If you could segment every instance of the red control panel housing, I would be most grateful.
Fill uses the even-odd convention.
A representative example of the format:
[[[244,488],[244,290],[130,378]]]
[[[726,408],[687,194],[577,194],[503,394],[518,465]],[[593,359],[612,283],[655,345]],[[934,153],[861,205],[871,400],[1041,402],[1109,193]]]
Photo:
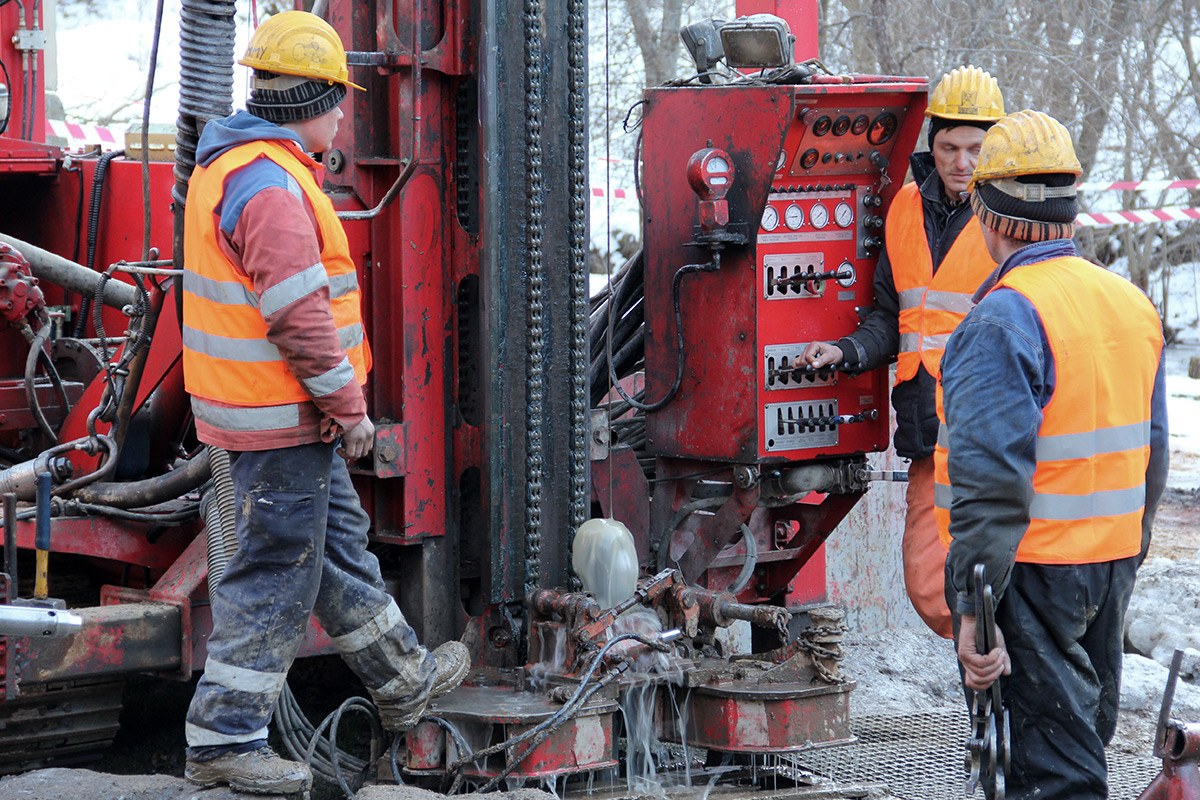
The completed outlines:
[[[674,400],[647,416],[648,447],[655,455],[763,464],[799,461],[886,449],[889,431],[887,369],[807,372],[799,357],[807,342],[837,339],[853,331],[873,301],[873,278],[881,249],[884,215],[908,169],[907,160],[921,128],[926,97],[924,82],[866,80],[859,82],[771,87],[717,87],[647,93],[643,185],[657,188],[645,197],[647,402],[669,392],[681,357],[685,375]],[[715,241],[701,224],[700,199],[688,184],[686,169],[692,154],[715,146],[731,156],[735,177],[728,189],[729,219],[725,241]],[[687,274],[678,284],[684,346],[676,347],[674,278],[679,267],[700,262],[711,268]]]

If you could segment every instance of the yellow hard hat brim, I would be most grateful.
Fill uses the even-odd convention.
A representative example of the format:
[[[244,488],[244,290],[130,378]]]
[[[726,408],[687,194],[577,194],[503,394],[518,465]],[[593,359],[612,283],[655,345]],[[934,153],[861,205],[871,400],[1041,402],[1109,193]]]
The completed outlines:
[[[237,63],[241,65],[278,74],[285,74],[308,78],[314,81],[325,81],[331,83],[338,83],[365,92],[365,88],[349,80],[338,80],[324,75],[320,76],[315,76],[302,71],[288,69],[276,64],[261,62],[255,59],[241,58]]]

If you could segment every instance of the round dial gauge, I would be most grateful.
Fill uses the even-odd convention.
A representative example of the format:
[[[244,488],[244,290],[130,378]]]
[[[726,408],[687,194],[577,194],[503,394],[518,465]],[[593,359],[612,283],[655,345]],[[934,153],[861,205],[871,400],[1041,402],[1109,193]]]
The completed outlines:
[[[844,228],[848,227],[852,224],[854,217],[853,209],[848,203],[843,201],[838,203],[834,211],[834,221],[840,227]]]
[[[788,154],[786,150],[782,150],[778,157],[775,171],[778,172],[783,170],[787,163]]]
[[[787,227],[792,230],[797,230],[804,224],[804,213],[802,207],[793,203],[786,208],[784,214],[784,221]]]
[[[866,137],[868,142],[872,145],[878,146],[890,139],[895,133],[898,127],[897,117],[892,112],[884,112],[875,117],[870,126]]]
[[[816,136],[820,137],[828,133],[833,123],[832,117],[822,115],[815,123],[812,128],[812,133]]]
[[[809,212],[809,218],[812,226],[818,229],[822,229],[828,224],[829,218],[829,212],[825,205],[818,202],[813,205]]]
[[[851,132],[855,135],[861,135],[866,132],[870,124],[870,118],[865,114],[860,114],[854,118],[851,129]]]
[[[808,170],[815,166],[819,159],[820,155],[816,148],[810,148],[804,152],[800,159],[800,166],[804,169]]]
[[[778,227],[779,221],[779,215],[777,210],[771,205],[767,205],[764,210],[761,223],[764,230],[769,231],[773,231]]]
[[[832,132],[834,136],[842,136],[851,128],[851,120],[848,116],[842,115],[836,119],[832,126]]]

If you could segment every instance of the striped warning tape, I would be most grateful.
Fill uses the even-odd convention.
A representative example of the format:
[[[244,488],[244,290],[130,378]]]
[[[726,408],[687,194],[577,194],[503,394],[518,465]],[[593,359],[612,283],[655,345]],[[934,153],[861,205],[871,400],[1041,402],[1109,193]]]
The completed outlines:
[[[1180,189],[1195,190],[1200,189],[1200,180],[1158,180],[1156,181],[1128,181],[1106,182],[1086,182],[1078,184],[1077,188],[1081,191],[1088,192],[1111,191],[1162,191],[1170,189]]]
[[[1082,213],[1078,215],[1077,222],[1080,226],[1089,227],[1111,226],[1111,225],[1200,220],[1200,208],[1184,207],[1171,207],[1156,209],[1119,211],[1099,213]]]
[[[114,132],[108,128],[99,126],[85,125],[58,120],[46,120],[46,136],[54,136],[66,139],[73,144],[99,144],[109,149],[120,146],[121,138]]]

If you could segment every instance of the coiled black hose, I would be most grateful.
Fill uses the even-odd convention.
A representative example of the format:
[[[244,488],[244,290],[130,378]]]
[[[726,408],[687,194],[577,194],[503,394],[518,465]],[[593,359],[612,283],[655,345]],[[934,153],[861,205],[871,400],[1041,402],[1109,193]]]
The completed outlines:
[[[113,159],[124,155],[124,150],[107,151],[98,159],[94,173],[89,207],[86,240],[86,256],[85,265],[90,269],[95,269],[95,258],[104,188],[109,164]],[[85,295],[81,299],[80,311],[77,318],[73,334],[75,338],[83,338],[92,298]]]
[[[202,125],[209,120],[227,116],[232,113],[233,66],[236,28],[234,0],[183,0],[180,13],[181,70],[179,88],[180,104],[176,135],[175,182],[172,191],[174,213],[172,254],[175,269],[184,269],[183,238],[187,185],[195,166],[195,153]],[[178,318],[182,321],[182,290],[175,293]]]

